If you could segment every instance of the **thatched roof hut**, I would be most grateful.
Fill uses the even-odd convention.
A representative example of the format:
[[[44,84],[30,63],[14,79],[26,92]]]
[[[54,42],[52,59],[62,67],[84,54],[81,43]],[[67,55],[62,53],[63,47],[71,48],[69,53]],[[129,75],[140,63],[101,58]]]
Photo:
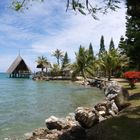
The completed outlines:
[[[31,70],[30,69],[26,64],[22,57],[19,55],[18,56],[11,65],[7,71],[8,74],[10,74],[10,77],[15,78],[29,78],[30,73],[31,75]]]

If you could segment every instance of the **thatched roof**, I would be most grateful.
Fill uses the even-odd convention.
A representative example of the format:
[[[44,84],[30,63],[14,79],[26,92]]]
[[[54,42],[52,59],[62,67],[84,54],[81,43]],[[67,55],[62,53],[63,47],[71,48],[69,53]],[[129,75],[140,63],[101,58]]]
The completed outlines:
[[[20,71],[25,71],[31,73],[31,71],[29,67],[28,67],[23,59],[19,54],[18,56],[11,65],[7,71],[7,73],[11,74],[12,73]]]

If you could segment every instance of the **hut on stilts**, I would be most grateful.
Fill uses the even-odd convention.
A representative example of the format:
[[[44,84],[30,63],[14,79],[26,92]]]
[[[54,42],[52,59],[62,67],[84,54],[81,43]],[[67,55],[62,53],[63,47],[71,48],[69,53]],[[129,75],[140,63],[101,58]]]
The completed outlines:
[[[28,67],[23,59],[19,54],[18,56],[15,60],[11,65],[7,71],[7,73],[8,73],[10,78],[29,78],[31,73],[31,71],[29,67]]]

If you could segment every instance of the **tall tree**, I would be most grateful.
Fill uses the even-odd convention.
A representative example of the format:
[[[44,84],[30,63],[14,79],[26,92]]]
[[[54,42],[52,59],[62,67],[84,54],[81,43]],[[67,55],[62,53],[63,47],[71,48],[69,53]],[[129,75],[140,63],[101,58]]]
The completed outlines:
[[[123,36],[121,36],[120,39],[118,47],[118,49],[120,53],[120,54],[125,55],[126,55],[126,49],[125,51],[126,45],[125,40]]]
[[[99,58],[106,50],[105,49],[104,40],[104,36],[102,34],[100,41],[100,45],[99,54]]]
[[[90,42],[89,49],[89,54],[92,60],[94,60],[94,53],[93,48],[91,43]]]
[[[120,39],[119,43],[118,48],[121,54],[126,54],[125,50],[124,50],[126,46],[125,45],[125,40],[123,36],[121,36]]]
[[[67,52],[66,52],[62,61],[62,70],[68,66],[70,61],[68,57],[68,56]]]
[[[61,50],[57,49],[53,52],[52,56],[53,54],[54,58],[55,56],[57,60],[57,64],[60,65],[60,60],[62,60],[63,56],[63,52]]]
[[[113,38],[112,37],[110,43],[109,47],[109,51],[111,51],[115,49],[115,45],[114,44]]]
[[[124,48],[131,61],[130,66],[135,69],[140,70],[140,1],[138,0],[127,0],[126,4],[127,6],[127,15],[126,20],[127,18],[126,29],[126,41],[125,39],[126,43],[125,48]]]

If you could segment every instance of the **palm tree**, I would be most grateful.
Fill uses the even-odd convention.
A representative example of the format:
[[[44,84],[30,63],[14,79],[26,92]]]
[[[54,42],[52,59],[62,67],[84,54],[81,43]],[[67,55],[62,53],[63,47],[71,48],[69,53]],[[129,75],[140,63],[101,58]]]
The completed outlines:
[[[57,61],[58,66],[60,64],[60,60],[62,60],[63,56],[64,56],[62,51],[58,49],[56,49],[53,53],[52,55],[55,57],[56,57]]]
[[[127,65],[128,61],[128,58],[125,56],[120,54],[118,50],[119,49],[115,49],[115,48],[110,51],[107,51],[102,54],[98,61],[99,67],[100,65],[100,70],[104,70],[106,72],[104,73],[108,75],[108,80],[110,80],[113,70],[114,72],[117,68],[121,68]]]
[[[42,74],[44,70],[44,69],[45,67],[47,72],[47,68],[51,65],[50,64],[47,59],[47,58],[43,56],[39,56],[37,60],[36,59],[37,64],[37,68],[41,68]]]
[[[47,61],[47,58],[46,61],[45,60],[43,64],[45,69],[46,69],[46,74],[48,72],[48,68],[51,68],[51,63]]]
[[[53,76],[59,76],[60,72],[60,68],[58,64],[53,64],[50,71],[52,77]]]
[[[90,58],[92,58],[90,54],[89,56],[89,51],[84,48],[85,47],[80,46],[79,51],[80,52],[76,53],[76,63],[75,61],[73,68],[74,66],[74,70],[72,76],[73,80],[77,75],[81,74],[83,77],[85,81],[87,78],[87,73],[92,75],[92,71],[91,68],[92,70],[93,60]]]

